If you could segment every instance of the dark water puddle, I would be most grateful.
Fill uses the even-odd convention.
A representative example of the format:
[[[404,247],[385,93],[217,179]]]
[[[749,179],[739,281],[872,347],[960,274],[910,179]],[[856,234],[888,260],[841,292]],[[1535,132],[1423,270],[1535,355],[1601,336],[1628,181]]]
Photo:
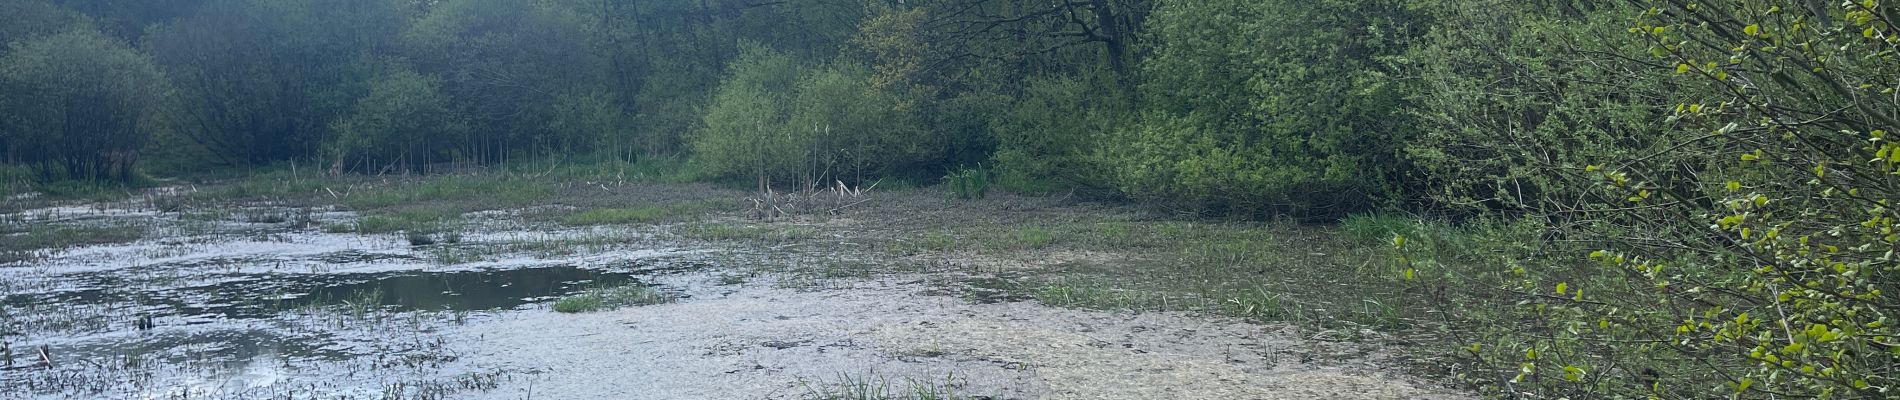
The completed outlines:
[[[216,376],[249,386],[248,370],[264,367],[318,374],[397,373],[396,377],[423,378],[458,358],[430,334],[437,326],[460,323],[468,311],[515,309],[597,287],[645,284],[638,278],[672,266],[625,265],[605,270],[559,265],[502,269],[319,274],[251,273],[202,274],[158,284],[117,272],[72,274],[58,290],[0,296],[0,340],[14,345],[0,359],[12,358],[14,367],[35,363],[38,346],[46,346],[62,369],[30,373],[0,369],[0,399],[15,395],[62,396],[91,393],[89,389],[28,388],[19,386],[44,375],[57,378],[44,384],[77,382],[63,374],[84,369],[100,375],[100,388],[119,387],[112,382],[133,376]]]
[[[418,310],[474,310],[507,309],[580,291],[591,286],[612,286],[636,283],[631,274],[577,268],[570,266],[539,268],[450,272],[399,273],[320,285],[309,289],[303,299],[314,304],[375,304],[401,311]],[[275,282],[295,281],[279,279]]]

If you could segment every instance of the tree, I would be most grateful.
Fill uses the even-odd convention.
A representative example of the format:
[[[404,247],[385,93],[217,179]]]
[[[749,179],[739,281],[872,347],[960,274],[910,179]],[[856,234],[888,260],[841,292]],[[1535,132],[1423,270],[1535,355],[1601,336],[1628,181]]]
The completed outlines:
[[[5,21],[0,21],[0,46],[5,46],[40,36],[54,33],[79,21],[81,16],[42,0],[19,0],[15,1],[0,2],[0,15],[8,16]]]
[[[1412,134],[1403,114],[1404,99],[1381,60],[1401,53],[1420,24],[1401,1],[1225,1],[1168,3],[1161,6],[1151,21],[1156,50],[1144,63],[1140,122],[1113,141],[1108,152],[1122,190],[1135,197],[1192,204],[1206,211],[1253,217],[1284,215],[1316,219],[1336,218],[1352,212],[1396,204],[1402,199],[1406,170],[1399,150]]]
[[[165,91],[164,77],[148,59],[118,40],[82,25],[61,33],[16,44],[0,61],[0,144],[9,160],[33,165],[43,180],[65,178],[131,180],[141,147],[150,134],[148,117]]]
[[[806,70],[795,87],[788,129],[809,137],[803,183],[820,183],[840,179],[863,185],[868,171],[873,176],[887,176],[929,160],[941,153],[942,145],[919,129],[912,114],[901,109],[900,96],[878,89],[870,80],[870,72],[858,66],[843,64]]]
[[[878,90],[871,81],[868,69],[848,64],[809,67],[787,54],[755,46],[747,48],[723,83],[704,116],[705,128],[694,135],[693,142],[698,161],[711,174],[731,176],[750,175],[758,180],[760,190],[767,190],[773,182],[789,182],[801,186],[816,185],[835,180],[863,181],[868,171],[872,176],[883,176],[941,152],[941,146],[922,135],[914,115],[899,108],[898,95]]]
[[[435,161],[451,159],[466,140],[464,123],[453,114],[446,98],[440,94],[440,80],[403,68],[393,68],[371,81],[369,93],[357,101],[350,114],[331,123],[337,137],[329,144],[333,170],[386,171],[394,169],[411,170]]]
[[[1110,132],[1120,127],[1130,119],[1116,117],[1126,101],[1107,85],[1090,83],[1113,78],[1097,75],[1080,78],[1063,76],[1032,79],[1026,83],[1026,92],[994,121],[993,131],[999,141],[994,159],[1006,183],[1034,186],[1030,181],[1048,180],[1043,189],[1062,187],[1092,187],[1109,185],[1108,177],[1101,173],[1105,163],[1098,158],[1098,152],[1104,148]]]
[[[1891,398],[1900,357],[1893,324],[1900,271],[1893,256],[1900,228],[1889,202],[1900,195],[1900,149],[1887,134],[1900,124],[1894,92],[1900,83],[1895,26],[1900,9],[1877,2],[1762,0],[1704,3],[1662,0],[1624,3],[1568,2],[1478,6],[1456,2],[1432,3],[1440,26],[1407,56],[1422,87],[1413,89],[1427,132],[1412,150],[1429,171],[1443,201],[1533,217],[1556,254],[1507,262],[1511,271],[1496,274],[1498,317],[1513,324],[1458,331],[1478,381],[1488,390],[1550,398],[1620,396],[1662,398],[1704,397],[1714,392],[1738,398]]]
[[[789,130],[788,122],[790,106],[788,97],[799,73],[798,63],[788,55],[757,47],[748,47],[731,67],[728,75],[722,82],[703,116],[703,128],[690,136],[696,160],[707,172],[717,175],[749,175],[756,180],[759,191],[768,190],[773,179],[793,174],[805,147],[794,138],[800,133]]]
[[[387,50],[405,18],[392,1],[354,1],[337,3],[311,0],[210,0],[193,15],[153,29],[146,36],[144,47],[165,68],[178,87],[166,119],[169,129],[188,142],[173,146],[201,146],[225,165],[252,165],[316,156],[319,146],[330,139],[330,123],[348,110],[374,72],[369,61]]]
[[[570,147],[551,132],[556,102],[563,96],[605,92],[597,86],[606,80],[606,59],[594,49],[588,21],[578,11],[559,2],[453,0],[435,4],[402,34],[405,53],[419,72],[441,77],[441,93],[453,100],[448,103],[454,112],[467,120],[471,140],[461,144],[463,153],[479,161],[499,161],[512,154],[529,155]]]
[[[593,151],[602,145],[614,142],[629,134],[627,119],[619,105],[610,95],[602,93],[591,93],[587,94],[564,94],[557,98],[553,107],[553,115],[549,123],[549,128],[556,141],[567,145],[562,150],[569,152],[584,152]]]
[[[1650,74],[1665,76],[1693,90],[1672,93],[1673,107],[1664,123],[1671,143],[1654,151],[1612,157],[1582,168],[1581,176],[1594,181],[1593,202],[1582,209],[1602,219],[1584,226],[1608,239],[1594,256],[1604,268],[1658,290],[1604,301],[1602,305],[1572,305],[1578,319],[1609,319],[1609,326],[1581,333],[1584,338],[1611,341],[1638,338],[1657,341],[1645,354],[1694,360],[1651,388],[1662,396],[1701,395],[1715,384],[1742,397],[1889,397],[1900,382],[1900,349],[1894,319],[1900,312],[1900,265],[1893,256],[1900,239],[1900,215],[1889,203],[1900,196],[1900,147],[1888,134],[1900,126],[1900,54],[1900,7],[1873,1],[1823,3],[1797,0],[1750,0],[1707,4],[1659,1],[1640,13],[1626,35],[1647,45]]]

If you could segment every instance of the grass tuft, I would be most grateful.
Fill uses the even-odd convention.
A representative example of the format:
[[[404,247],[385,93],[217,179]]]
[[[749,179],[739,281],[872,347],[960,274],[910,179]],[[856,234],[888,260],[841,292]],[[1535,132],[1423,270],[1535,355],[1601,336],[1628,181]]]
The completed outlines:
[[[747,225],[722,223],[687,224],[674,232],[689,239],[720,241],[746,241],[764,244],[775,244],[792,242],[817,236],[810,228],[791,226],[766,224],[754,225]]]
[[[576,226],[618,224],[645,224],[680,220],[695,215],[706,213],[712,209],[707,203],[661,206],[650,206],[631,208],[613,208],[593,209],[567,215],[560,219],[561,224]]]
[[[555,311],[563,313],[575,313],[599,311],[631,306],[640,306],[667,303],[675,301],[673,296],[653,288],[645,286],[630,285],[616,287],[591,289],[578,294],[565,297],[556,301],[553,306]]]
[[[839,374],[838,380],[834,382],[805,382],[806,389],[810,392],[808,397],[823,400],[939,400],[966,399],[972,398],[958,393],[958,389],[968,383],[953,373],[937,378],[920,379],[916,378],[904,378],[900,381],[874,372],[866,375]]]
[[[1414,236],[1420,225],[1420,221],[1399,215],[1386,213],[1372,213],[1370,214],[1353,214],[1342,220],[1339,225],[1339,230],[1346,238],[1363,245],[1374,245],[1388,243],[1396,236]]]
[[[1056,242],[1054,236],[1049,230],[1038,227],[1025,227],[1015,232],[1014,237],[1017,244],[1023,248],[1030,249],[1040,249],[1048,247]]]

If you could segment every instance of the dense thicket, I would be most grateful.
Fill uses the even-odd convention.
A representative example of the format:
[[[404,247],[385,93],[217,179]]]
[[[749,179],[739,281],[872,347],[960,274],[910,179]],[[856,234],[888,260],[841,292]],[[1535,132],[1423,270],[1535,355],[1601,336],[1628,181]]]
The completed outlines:
[[[102,34],[87,26],[75,26],[64,32],[16,43],[0,60],[0,107],[10,114],[0,122],[0,148],[9,160],[33,166],[42,179],[99,177],[124,180],[130,177],[141,147],[150,135],[149,118],[164,92],[163,77],[146,56],[136,52],[118,40]]]
[[[1325,220],[1368,211],[1407,211],[1530,224],[1534,253],[1496,252],[1486,271],[1459,273],[1408,258],[1405,279],[1423,284],[1495,285],[1501,295],[1456,300],[1490,307],[1482,319],[1469,307],[1441,315],[1460,342],[1470,381],[1487,390],[1561,396],[1694,397],[1713,388],[1752,397],[1891,396],[1900,344],[1893,336],[1895,287],[1900,148],[1888,134],[1900,124],[1898,7],[1876,0],[1577,1],[1389,0],[913,0],[691,1],[572,0],[16,0],[0,2],[0,147],[8,162],[34,166],[43,179],[132,177],[135,164],[155,175],[195,166],[322,165],[338,173],[406,173],[446,163],[496,163],[525,158],[686,156],[701,177],[756,183],[763,190],[991,174],[1008,190],[1101,193],[1206,216]]]

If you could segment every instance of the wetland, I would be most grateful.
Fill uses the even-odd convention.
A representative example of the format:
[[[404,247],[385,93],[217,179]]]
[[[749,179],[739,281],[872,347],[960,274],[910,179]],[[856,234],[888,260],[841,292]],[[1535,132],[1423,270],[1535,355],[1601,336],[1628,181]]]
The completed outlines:
[[[1418,378],[1375,312],[1350,321],[1320,322],[1324,290],[1296,281],[1242,288],[1181,279],[1259,263],[1248,247],[1171,249],[1184,243],[1273,243],[1272,226],[1157,219],[1143,210],[1058,197],[997,196],[980,201],[950,200],[934,189],[818,191],[769,199],[711,185],[582,181],[548,183],[503,172],[380,179],[277,176],[148,189],[114,200],[15,197],[6,208],[6,264],[0,264],[0,337],[7,346],[0,398],[496,398],[1132,398],[1462,398],[1460,393]],[[781,212],[762,218],[758,204],[774,204]]]

